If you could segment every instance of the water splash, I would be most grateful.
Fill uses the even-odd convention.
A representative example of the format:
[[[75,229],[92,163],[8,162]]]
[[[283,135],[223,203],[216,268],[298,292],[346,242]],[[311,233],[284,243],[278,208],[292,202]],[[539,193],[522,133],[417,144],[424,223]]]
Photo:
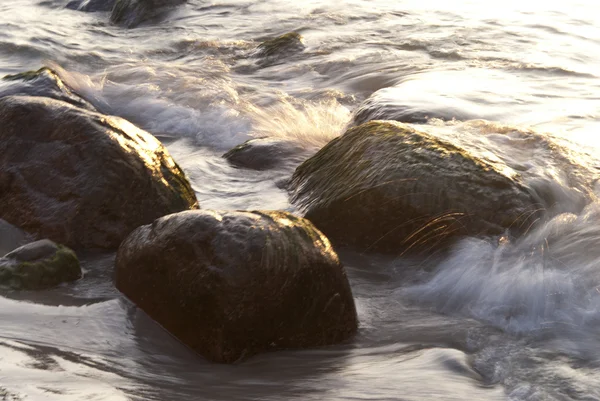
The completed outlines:
[[[350,111],[335,100],[326,100],[315,102],[299,101],[293,102],[287,99],[283,99],[274,105],[264,108],[250,106],[249,112],[253,122],[253,136],[267,136],[294,141],[307,148],[319,149],[333,139],[342,134],[350,119]]]
[[[600,272],[597,267],[600,260],[600,248],[596,247],[600,239],[600,226],[596,223],[600,217],[600,203],[596,202],[588,206],[581,215],[561,214],[514,243],[510,243],[502,237],[496,244],[490,239],[466,239],[456,246],[449,257],[438,265],[436,273],[429,282],[400,290],[411,298],[431,304],[440,312],[465,315],[489,322],[510,332],[520,333],[548,329],[587,330],[600,327]]]

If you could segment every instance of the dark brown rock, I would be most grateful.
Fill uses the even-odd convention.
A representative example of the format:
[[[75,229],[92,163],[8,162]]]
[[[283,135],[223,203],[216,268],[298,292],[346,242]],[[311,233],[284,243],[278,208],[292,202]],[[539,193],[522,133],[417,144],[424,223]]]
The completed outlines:
[[[108,116],[77,108],[67,103],[47,98],[9,96],[0,99],[0,170],[3,176],[0,197],[0,217],[39,238],[47,238],[74,248],[116,248],[133,229],[166,214],[197,207],[195,195],[183,172],[156,138],[121,118]]]
[[[187,0],[116,0],[110,17],[110,21],[115,24],[129,28],[133,28],[144,22],[158,18],[166,13],[176,6],[184,4]]]
[[[233,148],[222,156],[229,161],[235,167],[259,170],[266,170],[289,163],[297,163],[306,152],[300,145],[292,141],[276,138],[263,137],[249,140]]]
[[[357,247],[361,250],[400,252],[407,249],[422,250],[435,249],[459,236],[481,236],[501,234],[507,231],[517,234],[525,231],[540,215],[540,199],[522,183],[519,175],[509,175],[492,162],[475,157],[464,149],[429,134],[417,131],[407,125],[390,121],[372,121],[350,129],[344,135],[335,139],[297,168],[290,182],[293,201],[306,209],[306,217],[337,244]]]
[[[211,361],[232,362],[266,350],[320,346],[341,342],[354,334],[357,328],[356,310],[345,272],[328,240],[307,221],[284,212],[227,212],[202,210],[183,212],[163,217],[134,231],[120,246],[116,262],[116,286],[143,310],[183,342]]]

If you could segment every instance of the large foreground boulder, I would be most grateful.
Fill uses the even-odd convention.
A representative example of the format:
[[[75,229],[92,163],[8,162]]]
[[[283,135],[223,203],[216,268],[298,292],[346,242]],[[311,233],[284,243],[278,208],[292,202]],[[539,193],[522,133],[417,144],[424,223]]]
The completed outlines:
[[[52,287],[64,282],[69,282],[79,279],[82,274],[78,259],[72,250],[48,240],[40,240],[23,246],[0,258],[0,285],[19,290],[23,289],[36,290]]]
[[[232,362],[266,350],[318,346],[337,343],[350,337],[357,330],[357,318],[353,299],[345,271],[328,240],[307,221],[284,212],[245,212],[189,211],[163,217],[134,231],[119,248],[116,263],[116,286],[143,310],[183,342],[208,359],[219,362]]]
[[[116,248],[133,229],[166,214],[197,207],[195,195],[183,172],[156,138],[120,118],[107,116],[77,108],[68,103],[47,98],[10,96],[0,99],[0,217],[39,238],[47,238],[74,248]]]
[[[185,3],[188,0],[116,0],[110,19],[112,23],[129,28],[135,27],[143,22],[156,18],[169,11],[174,7]]]
[[[373,121],[350,129],[342,136],[335,139],[297,168],[290,182],[292,199],[306,210],[306,217],[337,244],[354,246],[362,250],[399,252],[408,249],[429,249],[462,235],[495,235],[510,230],[515,233],[525,231],[540,215],[538,198],[521,183],[518,175],[503,171],[491,162],[475,157],[463,149],[429,134],[417,131],[404,124],[388,121]]]

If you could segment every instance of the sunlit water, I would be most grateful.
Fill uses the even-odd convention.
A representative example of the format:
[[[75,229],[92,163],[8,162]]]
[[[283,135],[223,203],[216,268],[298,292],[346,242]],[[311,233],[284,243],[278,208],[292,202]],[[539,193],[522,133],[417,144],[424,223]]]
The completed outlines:
[[[0,399],[11,400],[497,400],[600,400],[600,206],[595,202],[600,136],[600,7],[594,2],[495,2],[414,0],[404,1],[190,1],[159,20],[130,30],[108,24],[109,13],[87,13],[64,9],[68,0],[8,0],[0,2],[0,76],[51,65],[65,82],[104,113],[120,115],[160,137],[188,173],[203,208],[295,210],[281,184],[293,170],[293,163],[276,170],[259,172],[234,169],[220,155],[252,136],[275,136],[299,142],[308,156],[344,130],[358,106],[369,97],[371,118],[412,118],[421,128],[484,154],[508,172],[526,172],[530,185],[554,201],[546,205],[554,217],[514,243],[493,239],[464,239],[442,260],[365,256],[344,249],[341,254],[349,274],[362,325],[352,342],[322,349],[264,354],[234,366],[212,365],[189,351],[121,296],[112,286],[112,254],[83,254],[85,278],[74,284],[36,293],[3,292],[0,303]],[[261,40],[291,31],[302,33],[307,49],[270,64],[260,63],[253,53]],[[559,159],[549,141],[564,147]]]

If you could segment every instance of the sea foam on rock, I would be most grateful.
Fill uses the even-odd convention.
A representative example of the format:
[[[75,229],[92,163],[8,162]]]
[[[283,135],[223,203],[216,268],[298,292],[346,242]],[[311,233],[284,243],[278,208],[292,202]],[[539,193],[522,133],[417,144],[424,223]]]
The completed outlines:
[[[72,250],[48,240],[39,240],[25,245],[12,251],[0,259],[0,285],[20,290],[20,289],[37,290],[52,287],[64,282],[69,282],[79,279],[82,274],[78,259]]]
[[[10,96],[0,98],[0,206],[0,217],[39,238],[47,238],[74,248],[116,248],[133,229],[166,214],[197,207],[196,197],[184,173],[157,139],[121,118],[103,115],[76,107],[66,102],[43,97]]]
[[[306,217],[337,244],[357,247],[362,250],[399,252],[408,249],[432,249],[459,236],[468,235],[495,235],[510,231],[517,234],[526,230],[540,215],[540,199],[522,183],[519,175],[504,170],[494,163],[471,154],[464,149],[427,133],[417,131],[408,125],[391,121],[372,121],[350,129],[342,136],[333,140],[316,154],[297,168],[289,184],[293,201],[306,209]]]
[[[285,212],[265,211],[240,212],[199,210],[177,213],[157,219],[153,224],[137,228],[119,247],[116,262],[116,286],[137,305],[184,343],[211,361],[230,363],[263,351],[278,349],[312,347],[338,343],[352,336],[357,331],[357,316],[351,291],[344,269],[326,237],[309,222]]]
[[[188,0],[116,0],[110,19],[112,23],[129,28],[135,27],[143,22],[156,18],[172,9],[174,7],[185,3]]]

